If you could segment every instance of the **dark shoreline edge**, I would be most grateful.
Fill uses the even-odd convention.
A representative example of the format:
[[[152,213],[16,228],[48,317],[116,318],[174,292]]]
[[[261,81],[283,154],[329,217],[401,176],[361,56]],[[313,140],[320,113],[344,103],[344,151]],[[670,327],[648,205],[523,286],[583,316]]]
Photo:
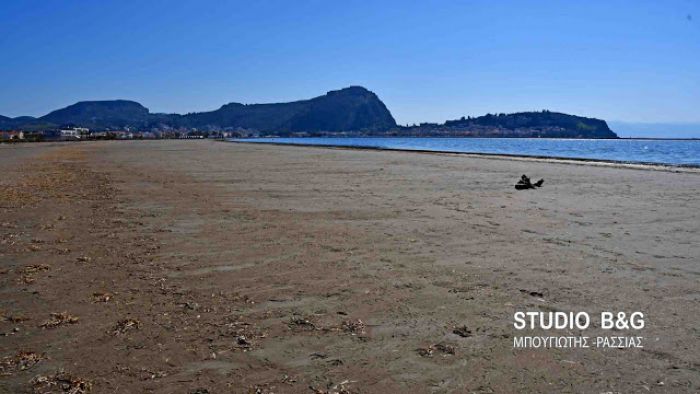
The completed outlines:
[[[272,142],[225,139],[223,142],[246,144],[285,146],[318,148],[373,151],[383,151],[406,152],[428,154],[439,154],[462,155],[480,158],[484,158],[516,160],[521,159],[525,160],[544,161],[550,161],[564,164],[587,165],[605,165],[613,167],[633,169],[693,173],[700,173],[700,165],[681,165],[649,162],[635,162],[612,160],[550,156],[508,154],[496,153],[470,152],[462,152],[431,150],[420,150],[393,148],[386,148],[371,146],[352,146],[332,144],[326,145],[313,144]]]

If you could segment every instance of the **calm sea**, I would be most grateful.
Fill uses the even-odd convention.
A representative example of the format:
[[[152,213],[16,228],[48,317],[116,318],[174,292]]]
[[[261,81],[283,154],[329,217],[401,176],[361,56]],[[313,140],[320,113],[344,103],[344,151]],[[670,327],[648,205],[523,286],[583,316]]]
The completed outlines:
[[[498,138],[257,138],[253,139],[234,139],[234,141],[331,146],[338,146],[446,152],[481,153],[529,156],[588,159],[637,163],[649,163],[700,167],[700,140],[640,140],[630,139],[608,140],[584,139]]]

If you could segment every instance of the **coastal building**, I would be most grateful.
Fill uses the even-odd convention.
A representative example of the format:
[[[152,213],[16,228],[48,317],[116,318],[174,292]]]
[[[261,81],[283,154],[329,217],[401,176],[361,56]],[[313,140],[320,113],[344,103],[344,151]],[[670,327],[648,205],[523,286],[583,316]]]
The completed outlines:
[[[100,132],[92,131],[94,132],[90,132],[90,138],[99,139],[103,139],[108,137],[108,132],[104,131],[98,131]]]
[[[68,140],[78,139],[85,138],[89,135],[90,130],[88,128],[72,127],[74,128],[61,129],[60,132],[61,139]]]
[[[61,139],[69,140],[72,139],[79,139],[81,134],[77,131],[72,129],[61,129],[60,132]]]
[[[4,141],[15,140],[23,140],[24,138],[24,132],[22,131],[14,131],[10,130],[12,131],[0,131],[0,140]]]

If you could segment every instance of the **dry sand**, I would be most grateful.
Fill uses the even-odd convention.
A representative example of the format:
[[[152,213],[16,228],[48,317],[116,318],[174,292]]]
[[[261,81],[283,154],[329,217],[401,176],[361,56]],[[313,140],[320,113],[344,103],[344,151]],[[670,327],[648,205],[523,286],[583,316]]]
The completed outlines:
[[[621,392],[698,392],[700,388],[700,174],[458,155],[272,146],[201,141],[112,142],[0,145],[0,392],[25,392],[43,388],[90,387],[97,393],[347,392],[354,393],[426,392]],[[644,349],[513,349],[513,312],[518,311],[643,311],[646,320]],[[546,180],[543,189],[517,192],[512,186],[522,173]],[[425,349],[435,344],[447,345],[428,358]],[[454,326],[470,329],[468,338],[453,334]],[[584,335],[602,335],[601,329],[588,329]]]

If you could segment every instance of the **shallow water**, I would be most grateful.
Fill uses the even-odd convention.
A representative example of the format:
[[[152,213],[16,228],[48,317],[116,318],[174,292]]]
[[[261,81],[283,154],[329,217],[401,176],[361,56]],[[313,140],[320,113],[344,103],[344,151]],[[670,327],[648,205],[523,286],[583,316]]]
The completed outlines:
[[[622,139],[615,140],[601,139],[556,139],[534,138],[370,138],[270,138],[234,139],[233,141],[331,146],[365,147],[370,148],[435,151],[446,152],[481,153],[532,156],[602,160],[635,163],[650,163],[671,165],[700,166],[700,140],[656,140]]]

